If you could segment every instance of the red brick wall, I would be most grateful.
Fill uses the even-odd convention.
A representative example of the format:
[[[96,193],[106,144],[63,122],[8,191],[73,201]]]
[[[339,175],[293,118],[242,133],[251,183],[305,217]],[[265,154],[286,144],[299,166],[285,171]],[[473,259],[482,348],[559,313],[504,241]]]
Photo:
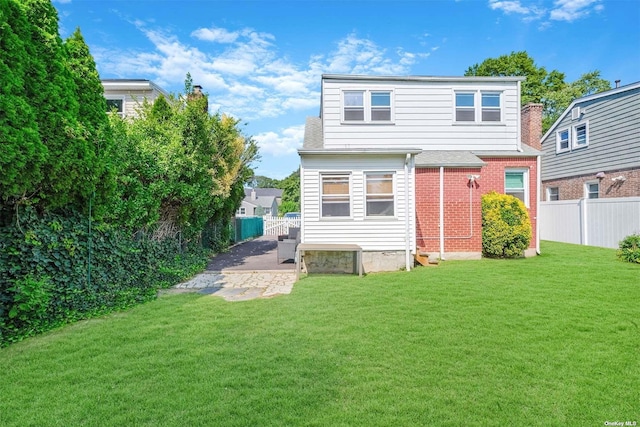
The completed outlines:
[[[585,192],[584,187],[586,182],[599,181],[599,198],[634,197],[640,196],[640,168],[637,169],[630,169],[610,171],[605,171],[605,177],[599,180],[595,176],[598,171],[591,174],[560,179],[544,181],[541,196],[541,200],[547,200],[546,192],[549,187],[558,187],[560,200],[573,200],[585,197]],[[623,176],[626,181],[612,181],[613,177]]]
[[[530,202],[529,212],[533,231],[533,238],[529,248],[536,248],[536,239],[535,232],[537,212],[537,165],[536,158],[485,158],[486,166],[479,168],[444,168],[444,234],[445,252],[482,252],[481,219],[481,195],[493,191],[504,193],[504,176],[505,168],[529,168]],[[439,241],[439,168],[416,168],[416,234],[417,246],[428,252],[440,252]],[[481,175],[473,185],[469,183],[468,175]]]

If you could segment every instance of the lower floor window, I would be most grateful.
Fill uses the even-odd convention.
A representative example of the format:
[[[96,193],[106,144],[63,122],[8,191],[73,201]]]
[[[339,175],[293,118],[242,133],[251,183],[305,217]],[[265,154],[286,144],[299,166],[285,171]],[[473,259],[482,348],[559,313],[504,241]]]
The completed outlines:
[[[366,173],[366,216],[394,216],[393,173]]]
[[[547,200],[550,201],[558,201],[559,199],[559,191],[558,187],[549,187],[547,190]]]
[[[599,198],[599,183],[597,182],[589,182],[585,184],[585,197],[591,199],[595,199]]]
[[[321,180],[321,212],[322,217],[346,217],[350,216],[350,176],[346,174],[342,175],[322,175]]]
[[[505,193],[513,196],[521,200],[528,207],[528,170],[505,170]]]

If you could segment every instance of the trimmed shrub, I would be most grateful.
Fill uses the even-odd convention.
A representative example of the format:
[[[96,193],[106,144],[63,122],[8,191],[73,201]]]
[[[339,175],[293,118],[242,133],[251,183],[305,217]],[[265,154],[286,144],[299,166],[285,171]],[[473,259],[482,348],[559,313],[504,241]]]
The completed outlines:
[[[634,234],[628,236],[619,243],[619,248],[617,251],[617,256],[620,260],[632,263],[640,263],[640,233]]]
[[[494,258],[514,258],[523,256],[524,251],[528,248],[532,237],[531,225],[527,209],[521,201],[513,196],[491,192],[482,196],[482,243],[484,256]]]

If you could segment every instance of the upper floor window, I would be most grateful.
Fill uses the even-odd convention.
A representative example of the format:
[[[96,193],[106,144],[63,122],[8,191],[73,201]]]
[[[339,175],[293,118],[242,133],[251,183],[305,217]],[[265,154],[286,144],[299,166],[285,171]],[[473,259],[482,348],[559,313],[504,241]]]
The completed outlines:
[[[366,216],[394,216],[394,208],[393,173],[366,173]]]
[[[347,90],[342,92],[343,102],[343,122],[359,122],[363,123],[380,122],[392,122],[392,91],[388,90]]]
[[[323,174],[321,177],[321,217],[348,217],[351,215],[350,208],[350,174]]]
[[[456,121],[475,121],[475,93],[467,93],[457,92],[455,96],[456,102]]]
[[[528,199],[528,170],[522,169],[509,169],[505,171],[505,193],[513,196],[521,200],[527,207],[529,206]]]
[[[588,123],[585,122],[577,125],[573,126],[573,148],[580,148],[588,146]]]
[[[500,93],[486,92],[481,92],[482,114],[482,122],[501,122],[501,116]]]
[[[560,131],[556,132],[556,150],[557,152],[561,152],[568,151],[569,149],[569,129],[565,129]]]
[[[344,121],[364,121],[364,91],[348,91],[344,93]]]
[[[121,97],[117,98],[107,98],[106,100],[106,104],[107,112],[110,113],[115,111],[120,117],[124,117],[124,99]]]
[[[501,122],[502,118],[502,105],[500,92],[470,91],[455,91],[455,122]],[[476,108],[479,104],[480,108]]]

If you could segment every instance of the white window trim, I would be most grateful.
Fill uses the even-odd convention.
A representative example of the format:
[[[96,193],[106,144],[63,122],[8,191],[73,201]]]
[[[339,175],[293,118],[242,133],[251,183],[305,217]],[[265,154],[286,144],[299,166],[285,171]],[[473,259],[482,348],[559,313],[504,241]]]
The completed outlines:
[[[556,201],[560,200],[559,195],[559,187],[548,187],[546,191],[546,200],[549,201]],[[558,194],[558,200],[552,200],[551,197],[551,191],[552,189],[556,189]]]
[[[121,118],[126,116],[126,100],[124,95],[105,95],[105,99],[108,100],[118,100],[122,101],[122,112],[118,112]],[[109,111],[108,109],[107,113],[111,113],[110,109]]]
[[[363,176],[363,202],[364,204],[363,209],[365,216],[366,220],[382,220],[397,219],[397,210],[398,204],[396,186],[396,171],[388,171],[372,170],[370,171],[364,171]],[[392,175],[392,184],[393,206],[393,215],[368,215],[367,208],[367,175],[379,175],[381,174],[388,174]]]
[[[570,146],[573,149],[580,149],[585,148],[589,146],[589,121],[582,121],[584,122],[577,123],[573,125],[570,132],[571,136]],[[581,145],[577,145],[577,128],[583,126],[585,127],[585,143]]]
[[[352,173],[348,172],[323,172],[325,171],[319,173],[319,214],[320,220],[327,221],[337,221],[353,219],[353,182]],[[349,216],[324,216],[323,211],[323,178],[328,177],[347,177],[349,186],[348,194],[349,200]]]
[[[351,125],[374,124],[381,124],[386,125],[395,123],[395,110],[394,106],[395,102],[394,89],[385,87],[377,87],[375,88],[342,88],[340,95],[340,104],[341,124]],[[364,116],[364,120],[360,121],[352,120],[345,120],[345,103],[344,94],[347,92],[363,92]],[[374,120],[371,119],[372,115],[371,94],[377,92],[389,92],[390,96],[390,121]]]
[[[571,129],[567,128],[565,128],[557,131],[556,132],[556,153],[562,153],[571,151],[571,139],[572,133]],[[567,148],[561,148],[560,143],[561,143],[561,139],[560,134],[563,132],[567,132]]]
[[[504,173],[504,194],[508,194],[506,186],[506,172],[512,172],[523,173],[524,197],[524,203],[527,208],[531,207],[530,206],[530,199],[529,168],[505,168]]]
[[[600,182],[596,180],[589,180],[591,181],[586,181],[584,184],[584,198],[586,199],[590,199],[589,194],[589,185],[595,184],[598,185],[598,198],[600,198]]]
[[[498,125],[502,126],[505,125],[504,92],[503,90],[484,90],[476,89],[478,90],[468,89],[453,89],[453,123],[456,125],[480,125],[485,126]],[[474,94],[474,121],[456,121],[456,115],[457,107],[456,102],[456,94]],[[482,94],[499,94],[500,104],[499,110],[500,112],[500,121],[482,121]],[[499,108],[493,107],[487,107],[496,110]],[[460,108],[471,109],[471,107],[462,107]]]

